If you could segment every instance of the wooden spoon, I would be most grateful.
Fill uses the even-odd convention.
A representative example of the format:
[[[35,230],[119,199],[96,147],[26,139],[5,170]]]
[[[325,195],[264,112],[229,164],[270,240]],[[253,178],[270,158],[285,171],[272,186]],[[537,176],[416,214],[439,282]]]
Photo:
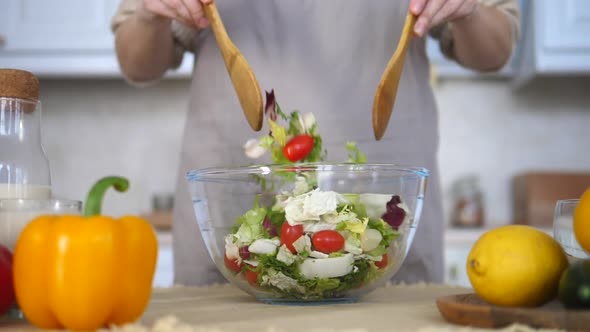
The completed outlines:
[[[416,20],[416,16],[409,12],[407,16],[397,48],[392,57],[388,63],[380,81],[374,97],[373,111],[373,128],[376,141],[380,140],[384,134],[388,125],[395,101],[397,93],[399,82],[402,72],[405,60],[406,51],[410,41],[412,33]]]
[[[251,68],[242,54],[229,37],[222,21],[215,3],[213,2],[207,5],[203,5],[204,11],[218,44],[228,72],[245,116],[249,124],[253,130],[258,131],[262,129],[263,113],[263,102],[259,84]]]

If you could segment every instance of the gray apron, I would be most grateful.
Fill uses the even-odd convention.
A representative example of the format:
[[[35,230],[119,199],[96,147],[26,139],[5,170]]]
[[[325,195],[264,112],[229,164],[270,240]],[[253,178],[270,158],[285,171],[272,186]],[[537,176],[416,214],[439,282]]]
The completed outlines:
[[[439,189],[439,176],[437,168],[438,124],[435,102],[429,83],[429,69],[424,40],[414,39],[409,49],[396,103],[386,136],[380,141],[374,141],[371,120],[371,109],[375,89],[387,62],[395,50],[406,14],[408,1],[374,0],[370,1],[348,0],[309,0],[291,1],[269,0],[233,0],[217,2],[229,34],[253,68],[263,90],[275,89],[276,96],[285,111],[298,110],[314,113],[329,153],[329,161],[346,161],[345,141],[356,140],[371,162],[384,162],[426,167],[431,171],[422,217],[410,252],[395,280],[411,282],[420,281],[443,282],[443,214]],[[262,135],[251,130],[244,118],[212,33],[208,28],[198,35],[195,64],[178,177],[173,231],[175,283],[187,285],[198,285],[224,281],[208,254],[198,229],[185,176],[188,170],[211,166],[232,166],[253,163],[243,153],[242,145],[249,139]]]

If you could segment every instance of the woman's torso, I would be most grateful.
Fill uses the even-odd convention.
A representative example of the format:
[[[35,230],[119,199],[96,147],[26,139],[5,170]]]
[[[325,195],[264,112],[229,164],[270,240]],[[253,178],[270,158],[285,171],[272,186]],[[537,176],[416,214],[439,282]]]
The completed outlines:
[[[409,48],[396,102],[387,132],[381,141],[374,141],[371,116],[373,97],[384,68],[395,50],[407,11],[407,1],[375,0],[368,1],[350,0],[303,0],[295,1],[273,0],[233,0],[216,2],[229,35],[247,59],[259,81],[262,90],[274,89],[277,100],[284,111],[299,110],[303,112],[313,112],[316,117],[330,161],[346,161],[345,141],[355,140],[371,161],[397,163],[436,169],[436,152],[438,137],[436,108],[429,82],[429,67],[423,40],[415,39]],[[201,260],[207,260],[206,253],[196,253],[194,238],[198,233],[184,178],[185,172],[190,169],[212,166],[244,165],[254,162],[245,157],[242,147],[247,139],[262,136],[264,132],[253,132],[247,125],[212,32],[208,29],[200,32],[186,125],[178,183],[177,207],[175,218],[175,235],[192,239],[175,243],[176,272],[194,276],[196,255],[206,255]],[[436,185],[432,193],[434,201],[438,200]],[[191,279],[176,276],[187,284]],[[432,207],[438,211],[440,206],[436,204]]]

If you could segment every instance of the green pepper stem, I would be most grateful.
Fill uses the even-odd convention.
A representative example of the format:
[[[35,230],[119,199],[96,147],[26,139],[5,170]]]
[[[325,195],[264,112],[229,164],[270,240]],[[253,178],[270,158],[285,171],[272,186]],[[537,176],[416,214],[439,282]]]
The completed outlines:
[[[128,189],[129,185],[129,181],[125,178],[116,176],[109,176],[98,180],[90,190],[87,196],[86,203],[83,215],[86,216],[91,216],[100,215],[101,211],[103,198],[107,189],[112,186],[116,190],[120,192],[124,192]]]

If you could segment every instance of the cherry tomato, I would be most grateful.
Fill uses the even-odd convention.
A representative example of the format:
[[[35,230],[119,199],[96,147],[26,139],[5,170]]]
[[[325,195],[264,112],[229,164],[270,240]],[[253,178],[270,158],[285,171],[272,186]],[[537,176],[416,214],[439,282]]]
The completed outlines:
[[[327,254],[339,251],[344,247],[345,241],[344,237],[336,231],[330,230],[323,230],[313,234],[312,238],[312,242],[314,249]]]
[[[294,162],[304,159],[312,150],[314,146],[314,140],[312,136],[306,134],[302,134],[294,137],[283,147],[283,152],[287,159]]]
[[[297,253],[293,246],[293,242],[300,238],[303,234],[303,225],[298,225],[292,226],[286,221],[282,224],[280,238],[281,243],[285,244],[287,248],[292,252],[290,253]]]
[[[257,272],[246,269],[245,272],[245,277],[248,282],[252,285],[257,285],[258,283],[257,278],[258,280],[258,274]]]
[[[237,259],[231,259],[224,255],[224,262],[226,267],[230,270],[234,272],[240,272],[241,268],[241,264],[239,263],[238,263]]]
[[[375,262],[375,264],[378,268],[382,268],[381,269],[386,267],[388,263],[388,256],[389,255],[385,254],[382,256],[382,260],[380,261]]]

